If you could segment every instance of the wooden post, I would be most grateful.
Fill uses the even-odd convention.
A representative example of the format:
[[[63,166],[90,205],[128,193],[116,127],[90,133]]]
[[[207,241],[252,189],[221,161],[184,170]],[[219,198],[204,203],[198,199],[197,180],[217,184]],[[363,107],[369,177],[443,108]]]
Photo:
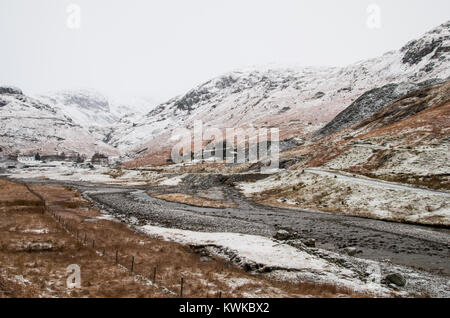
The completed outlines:
[[[219,291],[218,296],[218,298],[222,298],[222,293],[223,292]]]
[[[85,234],[84,239],[84,244],[86,244],[87,236],[86,232]]]
[[[183,277],[181,277],[180,284],[180,298],[184,297],[183,296],[183,285],[184,281]]]
[[[118,264],[118,249],[116,249],[115,259],[115,263]]]
[[[132,256],[131,263],[131,272],[133,272],[134,268],[134,256]]]
[[[153,273],[153,282],[155,285],[156,281],[156,266],[154,266]]]
[[[92,248],[95,248],[95,240],[93,240],[92,243]]]

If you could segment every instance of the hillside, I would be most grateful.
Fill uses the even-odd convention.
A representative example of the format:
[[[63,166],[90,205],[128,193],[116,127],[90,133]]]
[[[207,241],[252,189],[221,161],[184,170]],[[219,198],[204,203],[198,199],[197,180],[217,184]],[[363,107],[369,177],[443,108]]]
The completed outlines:
[[[322,166],[331,169],[342,170],[387,178],[404,178],[406,182],[408,175],[421,177],[424,184],[427,179],[443,177],[438,180],[434,180],[436,186],[449,187],[448,173],[450,160],[448,150],[450,145],[448,135],[450,127],[450,80],[443,83],[423,87],[405,95],[370,117],[342,131],[320,140],[311,146],[315,149],[314,154],[303,166],[316,167]],[[422,182],[414,179],[410,183],[417,184]]]
[[[450,226],[448,201],[450,197],[450,150],[450,81],[420,88],[405,95],[370,117],[343,130],[283,153],[281,162],[290,162],[288,168],[264,180],[253,183],[241,183],[239,186],[243,192],[259,202],[271,205],[374,218],[393,221]]]
[[[171,137],[178,128],[192,128],[195,121],[200,120],[208,127],[223,129],[231,127],[280,128],[280,137],[289,145],[286,149],[338,132],[373,115],[402,96],[422,87],[447,80],[450,76],[449,57],[450,39],[450,21],[427,33],[419,39],[411,41],[399,50],[389,52],[380,57],[358,62],[346,67],[310,67],[274,68],[266,67],[238,70],[225,74],[199,85],[186,93],[156,106],[152,101],[142,99],[112,100],[93,90],[62,91],[31,98],[9,88],[3,88],[0,101],[3,125],[2,146],[10,152],[43,148],[53,151],[74,148],[87,153],[98,151],[123,155],[123,159],[128,160],[127,166],[132,167],[166,163],[175,140]],[[39,144],[48,139],[47,145]]]
[[[82,154],[91,155],[96,151],[108,154],[118,154],[117,150],[110,146],[95,138],[90,132],[80,125],[76,123],[59,109],[33,98],[27,96],[19,89],[8,87],[0,87],[0,143],[2,150],[1,154],[4,155],[18,151],[21,153],[34,153],[38,152],[52,154],[61,152],[74,151]]]
[[[341,68],[304,68],[276,69],[266,68],[242,70],[228,73],[200,85],[185,94],[160,105],[141,119],[130,124],[120,127],[111,138],[111,144],[130,156],[140,159],[130,163],[130,167],[164,162],[173,143],[169,142],[172,132],[178,127],[191,128],[195,120],[201,120],[209,126],[220,128],[233,127],[279,127],[281,138],[294,137],[308,139],[350,105],[361,109],[361,114],[352,118],[344,114],[337,118],[338,126],[333,122],[319,134],[335,132],[337,126],[346,127],[373,114],[404,94],[429,83],[447,79],[450,75],[449,60],[450,34],[449,21],[424,35],[420,39],[412,41],[399,50],[389,52],[380,57],[360,62]]]
[[[36,98],[43,102],[53,106],[70,118],[76,123],[84,127],[97,126],[104,126],[114,124],[119,118],[111,110],[109,102],[107,98],[98,92],[91,90],[77,90],[75,91],[62,91],[45,95],[36,96]]]

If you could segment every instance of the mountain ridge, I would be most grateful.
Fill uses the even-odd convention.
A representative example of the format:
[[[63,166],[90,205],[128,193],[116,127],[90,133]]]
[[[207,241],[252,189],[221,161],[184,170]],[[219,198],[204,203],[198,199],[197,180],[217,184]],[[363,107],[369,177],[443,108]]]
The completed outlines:
[[[158,105],[136,102],[143,107],[134,114],[128,113],[127,103],[113,101],[92,90],[63,91],[39,96],[31,102],[20,89],[3,87],[0,91],[0,113],[3,123],[9,117],[8,130],[16,124],[19,131],[23,125],[8,112],[11,92],[15,95],[17,111],[23,113],[24,109],[37,107],[42,110],[42,118],[53,117],[86,133],[92,141],[88,143],[91,152],[100,145],[108,152],[119,153],[133,165],[143,165],[158,163],[164,163],[173,144],[170,137],[176,128],[192,128],[195,121],[200,120],[206,124],[220,129],[246,127],[264,128],[279,127],[281,139],[307,140],[318,135],[338,116],[342,117],[338,126],[345,128],[375,113],[402,95],[430,81],[441,81],[450,78],[449,56],[450,48],[450,22],[446,22],[414,40],[410,41],[397,51],[390,51],[379,57],[357,62],[345,67],[287,67],[274,68],[270,66],[237,70],[223,74],[197,86],[187,92]],[[341,114],[352,109],[351,105],[364,111],[352,119]],[[29,121],[26,128],[33,132],[40,123]],[[2,137],[1,144],[8,143],[8,149],[14,148],[13,142]],[[36,120],[40,117],[37,111],[32,111]],[[0,131],[5,135],[5,124]],[[121,114],[117,108],[121,108],[125,112]],[[59,131],[54,131],[56,138]]]
[[[418,39],[410,41],[399,50],[387,52],[382,56],[358,62],[345,67],[312,67],[284,69],[264,69],[235,71],[224,74],[197,86],[186,93],[161,104],[132,126],[122,127],[111,140],[112,144],[135,158],[147,155],[147,159],[139,159],[138,165],[153,164],[151,156],[159,158],[163,152],[167,153],[171,146],[169,140],[171,132],[177,127],[191,128],[195,120],[201,120],[209,125],[217,128],[254,126],[259,127],[279,127],[281,138],[297,137],[306,139],[310,138],[354,102],[372,90],[388,85],[411,85],[411,89],[422,82],[447,79],[450,75],[449,61],[450,33],[450,23],[446,22],[430,31]],[[392,96],[373,111],[377,111],[402,95],[401,92]]]

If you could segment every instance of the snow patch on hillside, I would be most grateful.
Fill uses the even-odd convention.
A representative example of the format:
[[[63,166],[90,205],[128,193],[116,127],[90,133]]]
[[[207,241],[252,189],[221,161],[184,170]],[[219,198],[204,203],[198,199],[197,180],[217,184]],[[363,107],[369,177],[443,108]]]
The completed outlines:
[[[286,171],[262,180],[251,183],[239,183],[238,187],[246,196],[253,197],[264,202],[271,204],[277,203],[283,206],[290,206],[295,208],[316,210],[347,215],[367,217],[392,221],[439,225],[450,225],[450,193],[419,188],[362,177],[356,177],[315,169],[306,169],[303,173],[299,171]],[[271,190],[268,195],[264,192]]]

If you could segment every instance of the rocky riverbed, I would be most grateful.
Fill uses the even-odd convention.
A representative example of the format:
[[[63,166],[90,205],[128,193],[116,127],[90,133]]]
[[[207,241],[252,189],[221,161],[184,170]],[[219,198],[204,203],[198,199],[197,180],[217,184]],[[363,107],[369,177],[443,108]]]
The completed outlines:
[[[353,268],[353,273],[367,275],[367,268],[373,261],[377,262],[386,285],[388,275],[398,273],[408,280],[408,291],[416,294],[450,296],[449,278],[450,274],[449,256],[450,234],[449,229],[442,229],[317,212],[293,210],[259,205],[244,197],[232,184],[233,177],[222,178],[217,176],[204,175],[186,179],[178,185],[164,186],[128,186],[91,184],[82,182],[64,184],[74,187],[106,212],[139,228],[147,226],[191,232],[216,233],[238,233],[263,237],[303,249],[321,259],[329,259],[344,269]],[[157,199],[146,193],[173,193],[200,194],[235,203],[235,207],[220,209],[196,207]],[[249,263],[238,264],[260,272],[265,267]],[[293,279],[305,279],[304,274],[288,272],[283,273]],[[213,252],[226,255],[229,249],[221,249],[219,245],[214,244]],[[266,275],[273,275],[282,268],[272,269]],[[27,182],[47,182],[40,180],[27,180]],[[391,283],[391,287],[395,289],[402,288]]]

